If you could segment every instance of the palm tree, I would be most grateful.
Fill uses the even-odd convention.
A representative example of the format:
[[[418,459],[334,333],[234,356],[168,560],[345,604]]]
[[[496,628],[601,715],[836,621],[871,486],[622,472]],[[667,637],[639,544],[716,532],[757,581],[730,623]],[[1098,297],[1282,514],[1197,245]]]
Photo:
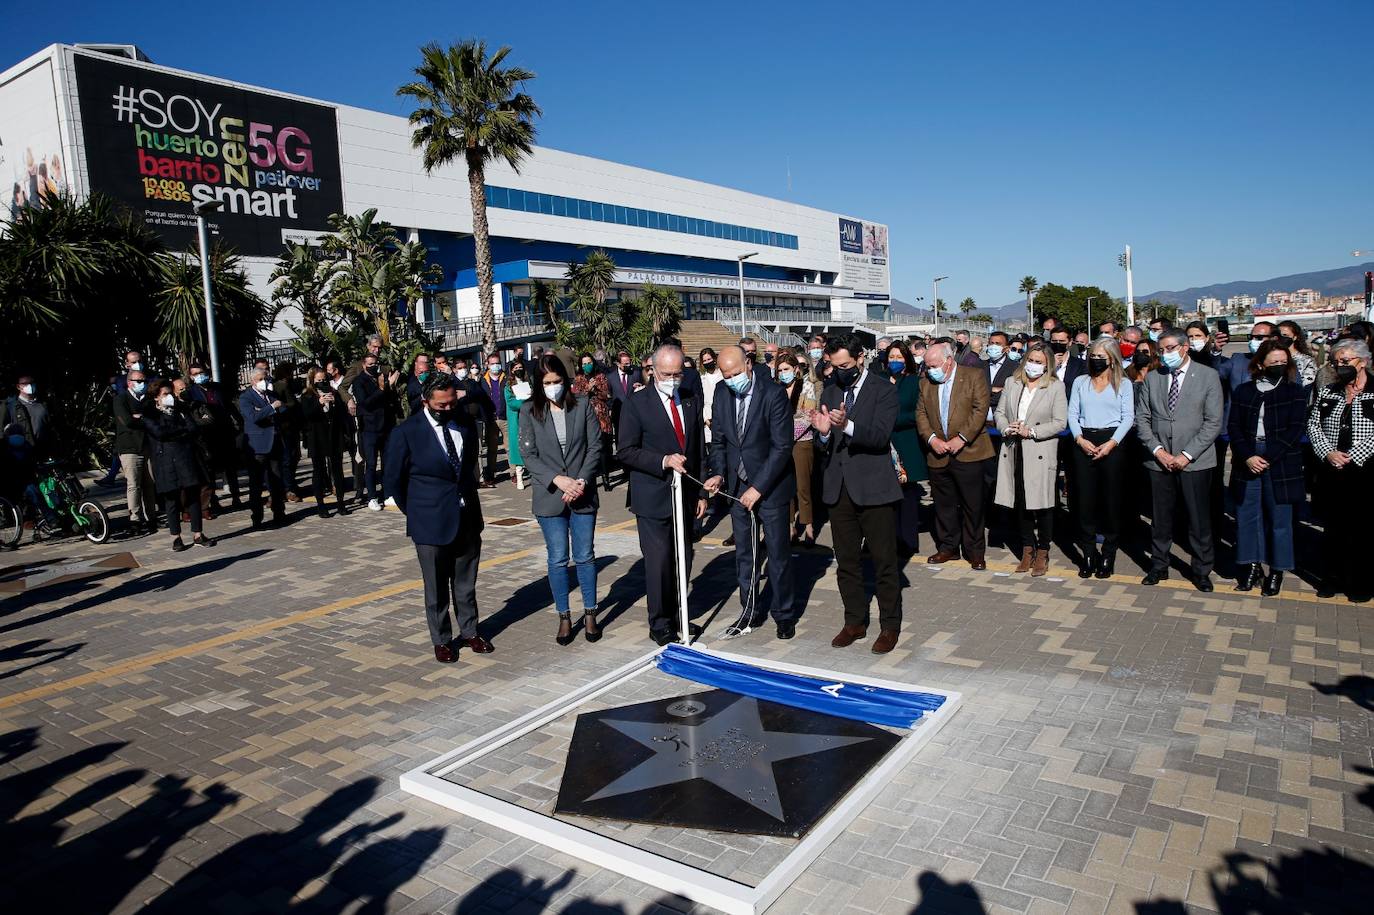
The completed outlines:
[[[217,245],[210,250],[211,287],[216,311],[216,326],[221,354],[230,366],[239,364],[249,351],[262,340],[274,321],[277,310],[252,291],[238,255]],[[157,317],[161,328],[159,342],[175,355],[181,372],[188,372],[190,360],[207,348],[202,277],[198,247],[181,254],[160,256],[157,260],[161,276]]]
[[[418,79],[398,88],[397,95],[414,99],[418,106],[408,117],[413,128],[412,147],[422,150],[422,162],[426,173],[462,158],[467,167],[485,352],[494,352],[497,344],[494,313],[492,265],[485,191],[485,170],[488,163],[499,158],[517,171],[521,160],[532,152],[535,128],[532,120],[542,112],[532,98],[519,90],[521,84],[535,78],[535,73],[518,67],[501,67],[511,48],[505,45],[488,57],[485,41],[469,39],[445,49],[431,42],[421,49],[422,62],[414,71]]]
[[[675,291],[646,282],[632,302],[634,316],[629,332],[629,350],[641,354],[652,352],[662,341],[677,334],[683,313],[683,304]]]
[[[554,285],[547,280],[535,279],[532,284],[529,306],[531,311],[543,317],[550,327],[556,327],[557,318],[560,302],[560,297]]]
[[[293,305],[300,314],[302,325],[299,334],[306,353],[322,363],[326,356],[330,313],[328,290],[340,266],[322,257],[320,249],[309,244],[290,242],[279,259],[269,279],[274,286],[271,297],[278,306]]]
[[[972,297],[967,297],[961,301],[959,308],[961,312],[965,317],[966,322],[969,316],[975,311],[977,307],[975,301]]]
[[[1033,315],[1031,311],[1031,304],[1034,294],[1039,287],[1038,280],[1033,275],[1026,275],[1022,280],[1018,288],[1020,292],[1026,296],[1028,320],[1033,324]]]
[[[607,308],[606,300],[614,279],[616,266],[612,258],[603,251],[595,250],[589,254],[583,264],[570,263],[567,272],[573,303],[584,332],[594,348],[610,350],[619,344],[623,333],[624,323],[619,308]]]

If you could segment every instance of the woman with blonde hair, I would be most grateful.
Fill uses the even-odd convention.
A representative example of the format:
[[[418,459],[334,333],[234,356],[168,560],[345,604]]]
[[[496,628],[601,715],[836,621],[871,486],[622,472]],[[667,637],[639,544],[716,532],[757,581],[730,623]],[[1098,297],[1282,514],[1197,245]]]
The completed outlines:
[[[815,472],[812,420],[818,404],[816,386],[803,368],[799,359],[790,352],[783,352],[776,362],[777,382],[785,390],[793,415],[793,446],[792,455],[796,477],[796,496],[791,505],[792,542],[813,546],[815,538],[815,516],[812,484]]]
[[[1079,577],[1104,579],[1113,574],[1120,533],[1124,488],[1124,457],[1119,447],[1134,425],[1135,397],[1133,383],[1124,376],[1120,351],[1116,341],[1110,338],[1099,338],[1090,345],[1087,354],[1087,372],[1075,379],[1068,406],[1068,425],[1074,444],[1071,451],[1074,471],[1074,513],[1079,521]],[[1096,546],[1099,533],[1103,541],[1101,554]]]
[[[1021,560],[1015,571],[1029,572],[1036,577],[1047,574],[1052,536],[1058,461],[1058,435],[1065,429],[1067,408],[1064,387],[1053,371],[1053,357],[1045,346],[1035,346],[1026,353],[1012,378],[1006,382],[995,413],[996,426],[1001,435],[995,498],[996,504],[1014,509],[1021,535]]]

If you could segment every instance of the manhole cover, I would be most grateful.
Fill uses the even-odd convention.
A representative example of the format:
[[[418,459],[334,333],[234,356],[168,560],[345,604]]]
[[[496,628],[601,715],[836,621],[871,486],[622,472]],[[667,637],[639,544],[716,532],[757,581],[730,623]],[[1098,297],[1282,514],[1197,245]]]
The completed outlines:
[[[530,523],[529,519],[515,518],[503,518],[486,522],[490,526],[513,526],[522,525]]]

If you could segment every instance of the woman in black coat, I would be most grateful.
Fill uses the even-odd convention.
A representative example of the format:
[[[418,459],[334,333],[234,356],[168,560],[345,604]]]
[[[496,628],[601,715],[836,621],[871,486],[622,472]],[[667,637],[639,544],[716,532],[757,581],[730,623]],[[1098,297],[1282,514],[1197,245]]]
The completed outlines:
[[[203,534],[200,492],[207,478],[199,451],[198,439],[200,431],[185,405],[178,402],[171,382],[165,381],[158,385],[154,400],[155,410],[145,413],[141,421],[149,441],[155,487],[163,502],[169,533],[173,536],[172,549],[179,552],[188,548],[181,538],[181,512],[188,512],[194,544],[213,547],[214,541]]]
[[[1238,591],[1249,591],[1262,581],[1262,595],[1273,596],[1279,594],[1284,572],[1294,568],[1294,512],[1305,500],[1302,439],[1307,425],[1307,400],[1305,390],[1295,379],[1296,367],[1289,350],[1278,341],[1264,340],[1251,362],[1250,379],[1232,392],[1228,428],[1232,457],[1231,490],[1236,504]],[[1264,577],[1263,563],[1269,564],[1269,575]]]
[[[347,411],[343,400],[337,396],[324,369],[313,370],[299,401],[305,424],[305,437],[312,463],[312,486],[320,517],[328,517],[329,513],[324,503],[325,485],[332,485],[339,515],[349,514],[345,502],[342,462]]]

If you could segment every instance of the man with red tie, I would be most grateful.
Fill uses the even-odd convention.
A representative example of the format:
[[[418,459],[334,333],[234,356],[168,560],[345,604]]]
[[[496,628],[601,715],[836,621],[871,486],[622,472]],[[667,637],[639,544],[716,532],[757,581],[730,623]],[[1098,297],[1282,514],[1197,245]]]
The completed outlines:
[[[704,444],[703,405],[682,389],[683,353],[677,346],[664,345],[653,354],[654,384],[630,395],[622,408],[618,429],[618,458],[628,469],[630,510],[635,516],[645,570],[650,636],[661,646],[680,637],[670,481],[675,470],[698,480],[703,480]],[[703,517],[707,501],[699,485],[684,478],[684,514],[681,521],[687,552],[687,568],[690,576],[692,517]],[[629,356],[621,354],[622,365]]]

